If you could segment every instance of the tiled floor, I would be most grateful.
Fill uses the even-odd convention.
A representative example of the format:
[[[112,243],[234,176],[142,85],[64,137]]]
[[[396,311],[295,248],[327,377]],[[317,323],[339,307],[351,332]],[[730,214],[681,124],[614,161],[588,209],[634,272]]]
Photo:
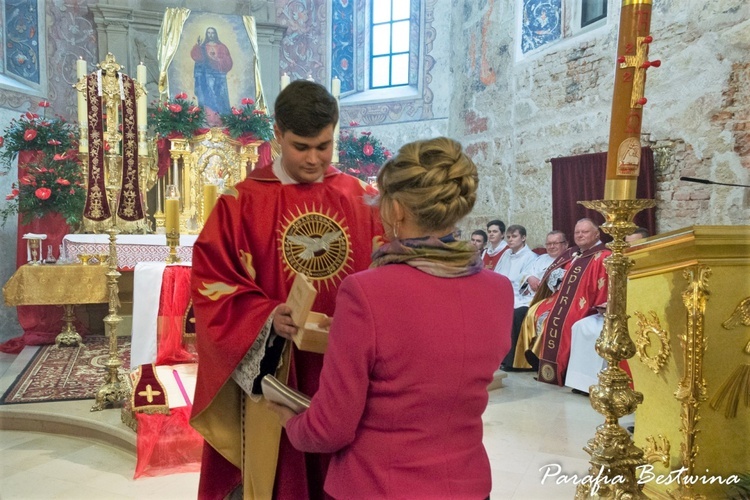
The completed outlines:
[[[569,389],[536,383],[530,373],[511,373],[505,380],[505,387],[490,392],[490,402],[485,414],[485,444],[490,458],[493,477],[492,499],[569,499],[574,497],[575,486],[571,484],[556,484],[554,476],[543,481],[545,469],[551,473],[560,468],[562,474],[584,474],[588,467],[588,456],[582,449],[603,419],[590,406],[587,398],[571,394]],[[130,498],[187,499],[197,497],[198,473],[191,473],[133,480],[135,454],[114,446],[85,439],[45,433],[2,430],[0,434],[0,495],[1,499],[79,499],[83,498],[110,499]],[[59,418],[89,419],[92,426],[108,427],[114,432],[132,439],[130,430],[120,423],[119,410],[89,411],[92,401],[66,402],[0,406],[0,420],[13,415],[7,412],[43,413],[66,416]],[[17,367],[11,369],[15,356],[0,355],[0,394],[13,381]]]

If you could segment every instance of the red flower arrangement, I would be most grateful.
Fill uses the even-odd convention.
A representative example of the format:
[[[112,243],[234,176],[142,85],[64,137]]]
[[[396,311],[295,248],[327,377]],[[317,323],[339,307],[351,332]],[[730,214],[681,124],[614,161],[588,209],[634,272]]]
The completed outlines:
[[[3,226],[9,217],[19,212],[22,216],[22,223],[26,224],[35,218],[40,218],[51,212],[59,212],[73,228],[81,222],[86,196],[83,172],[74,149],[64,152],[54,154],[47,152],[26,166],[26,174],[19,179],[18,184],[14,183],[11,192],[5,197],[9,204],[0,210]]]
[[[228,133],[232,138],[237,139],[241,142],[248,142],[254,140],[269,141],[273,136],[272,121],[270,116],[265,111],[255,107],[255,101],[251,98],[246,98],[241,99],[241,107],[232,107],[231,113],[220,115],[222,123],[226,128]]]
[[[58,148],[66,150],[77,146],[77,131],[76,127],[65,121],[62,117],[56,116],[50,119],[46,119],[46,110],[51,104],[47,101],[42,101],[37,105],[44,110],[42,115],[29,111],[22,114],[20,119],[13,119],[0,137],[0,164],[5,171],[10,170],[13,161],[21,150],[30,150],[46,152],[51,152]]]
[[[341,170],[366,182],[368,178],[377,176],[381,166],[392,156],[391,152],[376,138],[368,131],[363,131],[357,134],[353,131],[343,131],[339,138],[339,165]],[[349,127],[356,127],[360,124],[355,122],[350,122]]]
[[[190,100],[185,92],[177,94],[172,101],[160,102],[155,102],[150,114],[151,122],[157,136],[161,138],[171,138],[182,137],[190,139],[207,131],[205,115],[205,110]]]

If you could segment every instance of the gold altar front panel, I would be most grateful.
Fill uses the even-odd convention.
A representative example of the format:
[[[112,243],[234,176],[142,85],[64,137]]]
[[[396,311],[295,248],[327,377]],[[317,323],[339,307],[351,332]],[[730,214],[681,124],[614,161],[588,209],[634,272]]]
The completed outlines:
[[[726,480],[732,475],[750,472],[750,412],[744,392],[750,390],[750,226],[695,226],[656,236],[635,244],[628,255],[636,262],[629,275],[628,294],[629,331],[638,348],[638,354],[630,360],[635,389],[644,394],[644,400],[635,413],[635,442],[644,452],[651,465],[644,491],[651,498],[724,498],[730,487],[716,480],[713,484],[703,484],[702,477],[720,477]],[[659,485],[655,476],[676,476],[680,468],[685,468],[681,476],[697,477],[697,482],[691,485],[665,480]]]
[[[101,265],[83,265],[79,264],[59,265],[27,265],[22,266],[15,272],[4,286],[3,291],[6,305],[10,306],[29,305],[61,305],[76,304],[105,303],[109,300],[106,274],[109,267]]]

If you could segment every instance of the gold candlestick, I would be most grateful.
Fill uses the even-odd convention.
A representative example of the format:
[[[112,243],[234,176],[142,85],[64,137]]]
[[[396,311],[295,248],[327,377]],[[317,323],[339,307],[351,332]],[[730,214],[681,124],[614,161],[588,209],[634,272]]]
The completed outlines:
[[[603,214],[606,221],[600,228],[614,239],[606,245],[613,253],[604,260],[608,278],[608,298],[603,329],[596,343],[596,352],[607,361],[607,366],[599,372],[597,385],[591,387],[590,394],[591,405],[596,411],[605,416],[605,423],[597,427],[594,438],[590,439],[584,449],[591,456],[589,474],[593,478],[603,478],[597,483],[598,491],[590,482],[578,484],[575,498],[648,498],[642,493],[643,485],[637,483],[636,468],[645,464],[643,451],[634,444],[629,433],[618,424],[618,419],[634,412],[643,399],[642,393],[635,391],[629,387],[630,376],[618,366],[621,360],[631,358],[635,353],[635,346],[629,335],[627,323],[627,273],[634,262],[622,253],[630,245],[623,239],[638,227],[632,222],[638,211],[656,206],[654,200],[597,200],[578,202],[587,208],[596,210]]]
[[[179,244],[180,236],[180,228],[179,191],[175,185],[170,185],[166,187],[165,214],[165,220],[166,238],[169,249],[169,254],[166,260],[167,263],[176,263],[182,261],[177,255],[176,249]]]
[[[114,226],[108,230],[109,238],[109,269],[107,273],[107,284],[109,296],[109,313],[103,320],[106,327],[106,333],[109,337],[109,356],[105,364],[107,371],[105,378],[105,384],[100,387],[95,396],[95,402],[90,411],[99,411],[108,406],[115,406],[130,396],[129,378],[120,375],[119,370],[122,363],[118,356],[117,337],[117,328],[122,319],[118,314],[120,304],[118,294],[119,294],[118,281],[120,274],[117,270],[116,236],[119,232]]]
[[[64,314],[63,318],[64,324],[62,331],[56,336],[55,343],[56,347],[73,347],[82,345],[82,339],[80,335],[77,331],[73,323],[76,318],[74,312],[74,306],[71,304],[63,304]]]

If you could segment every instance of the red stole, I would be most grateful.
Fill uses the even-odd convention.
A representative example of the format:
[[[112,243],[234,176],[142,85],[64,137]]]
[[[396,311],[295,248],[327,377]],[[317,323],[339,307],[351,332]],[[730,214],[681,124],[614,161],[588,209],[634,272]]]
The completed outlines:
[[[596,295],[600,295],[600,291],[595,291],[591,293],[587,290],[582,290],[580,298],[578,291],[582,284],[586,287],[592,287],[591,281],[585,279],[586,271],[597,255],[606,250],[603,243],[585,251],[580,256],[574,257],[566,252],[566,259],[557,259],[564,263],[569,262],[569,266],[556,294],[542,333],[542,349],[539,366],[539,381],[563,386],[564,382],[564,376],[567,366],[570,343],[570,329],[573,322],[588,315],[588,309],[593,308],[596,304],[590,303],[583,314],[578,313],[574,314],[572,308],[578,311],[582,305],[574,303],[576,299],[587,300]],[[556,261],[553,265],[558,269],[561,264]],[[606,297],[606,287],[602,288]]]
[[[88,114],[88,129],[89,145],[87,185],[87,196],[83,214],[85,218],[95,221],[102,221],[112,217],[107,197],[104,164],[104,147],[102,113],[102,100],[98,93],[98,81],[96,73],[91,73],[86,78],[86,95]]]
[[[133,79],[126,75],[122,75],[123,85],[125,98],[122,102],[123,113],[122,168],[122,175],[117,215],[124,221],[136,221],[144,218],[143,206],[139,184],[138,148],[137,150],[138,138],[136,109],[135,84]]]

